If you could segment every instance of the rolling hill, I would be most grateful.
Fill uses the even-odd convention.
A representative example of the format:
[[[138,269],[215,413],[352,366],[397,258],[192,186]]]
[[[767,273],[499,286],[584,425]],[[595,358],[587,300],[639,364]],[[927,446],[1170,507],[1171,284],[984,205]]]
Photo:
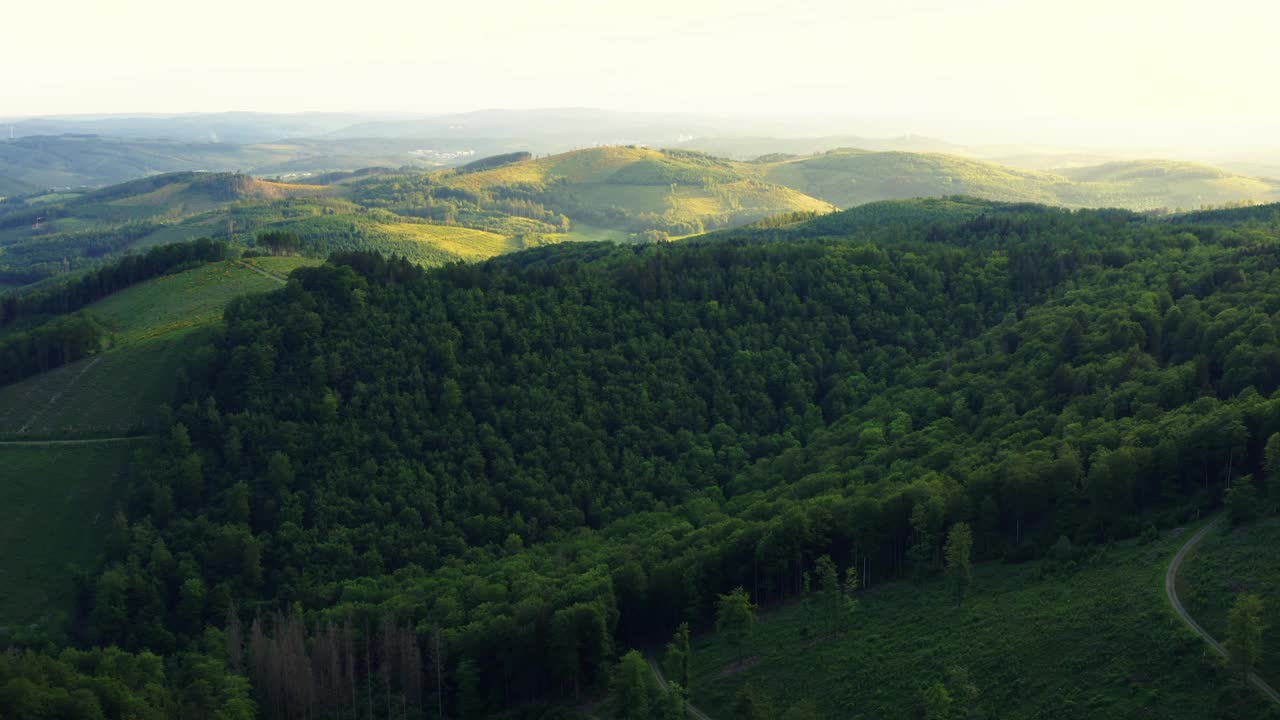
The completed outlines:
[[[1233,174],[1216,168],[1190,163],[1163,161],[1135,161],[1043,171],[1015,168],[963,157],[931,153],[873,152],[852,149],[763,163],[766,180],[791,187],[844,208],[873,201],[962,194],[998,201],[1035,202],[1072,207],[1120,207],[1136,210],[1187,208],[1244,201],[1269,202],[1280,199],[1280,183]]]
[[[326,657],[370,655],[351,683],[407,708],[448,705],[451,717],[481,717],[533,707],[535,718],[621,691],[609,669],[628,647],[656,647],[683,621],[694,629],[691,698],[715,717],[743,717],[743,686],[781,711],[814,703],[808,717],[918,718],[928,693],[953,692],[955,715],[1031,717],[1259,717],[1261,697],[1238,690],[1162,604],[1160,579],[1180,536],[1258,464],[1264,439],[1280,431],[1275,307],[1276,229],[1229,210],[1179,224],[1126,211],[1073,211],[1031,204],[952,198],[873,203],[799,223],[764,223],[685,243],[556,245],[490,262],[425,269],[370,253],[349,253],[294,276],[286,292],[264,293],[303,258],[252,258],[212,263],[135,284],[87,307],[115,330],[110,350],[0,390],[0,409],[24,405],[25,436],[137,432],[167,389],[178,392],[137,447],[0,444],[1,533],[0,576],[24,583],[0,589],[0,625],[21,622],[24,638],[64,627],[79,642],[242,668],[261,697],[295,691],[322,716],[348,712],[349,694],[306,695],[325,682]],[[734,163],[650,151],[522,160],[471,173],[370,177],[342,187],[345,197],[253,198],[245,208],[327,208],[380,225],[462,230],[398,212],[521,210],[536,224],[569,189],[701,181],[697,189],[743,181]],[[1264,589],[1271,563],[1248,548],[1204,546],[1219,555],[1197,607],[1216,628],[1236,574]],[[711,627],[731,595],[769,609],[745,645]],[[437,683],[418,692],[392,668],[439,644],[446,656]],[[943,558],[963,527],[976,562],[962,593]],[[296,646],[303,678],[259,671],[285,635]],[[45,515],[47,543],[17,547]],[[169,341],[169,358],[148,362],[140,353]],[[229,307],[216,342],[199,342]],[[233,638],[257,621],[243,654]],[[72,561],[88,568],[86,575],[52,569]]]
[[[187,172],[153,176],[84,193],[68,193],[0,204],[0,278],[19,286],[100,264],[108,258],[158,245],[229,233],[232,207],[269,204],[292,198],[319,201],[334,193],[333,188],[271,182],[240,174]]]
[[[335,251],[374,249],[429,265],[484,259],[499,254],[558,242],[599,239],[647,241],[681,237],[745,224],[770,216],[798,217],[882,200],[951,196],[1078,207],[1120,207],[1141,211],[1272,201],[1280,198],[1280,182],[1243,176],[1209,166],[1167,161],[1129,161],[1048,171],[1020,169],[952,155],[843,149],[807,156],[770,155],[751,162],[732,161],[693,151],[610,145],[539,157],[519,152],[475,160],[460,168],[427,172],[371,168],[364,172],[319,173],[315,185],[269,181],[239,174],[186,172],[157,175],[88,192],[48,194],[0,203],[0,283],[17,288],[94,265],[126,252],[207,235],[251,245],[259,232],[280,231],[298,234],[306,254],[321,257]]]
[[[765,182],[752,166],[690,151],[660,150],[636,147],[607,147],[581,150],[508,164],[502,167],[478,172],[439,175],[441,184],[472,192],[491,191],[507,187],[519,188],[572,218],[605,225],[610,214],[618,216],[611,224],[643,222],[697,228],[678,235],[748,221],[775,214],[801,211],[824,212],[833,209],[829,204],[782,185]]]
[[[1133,209],[1164,208],[1194,209],[1206,205],[1219,205],[1242,201],[1270,202],[1280,199],[1280,181],[1245,176],[1202,164],[1159,160],[1141,160],[1109,163],[1088,167],[1065,168],[1058,171],[1074,183],[1060,194],[1063,204],[1079,206],[1112,204]]]
[[[0,196],[20,196],[56,189],[80,190],[125,182],[152,175],[186,171],[215,172],[246,172],[262,177],[306,177],[331,171],[348,171],[378,165],[419,168],[423,171],[445,166],[476,152],[497,151],[506,145],[474,143],[466,144],[441,143],[415,139],[318,139],[310,138],[277,140],[247,144],[219,142],[64,134],[31,136],[0,142]],[[472,152],[451,159],[450,152]]]
[[[853,150],[838,150],[817,155],[771,162],[763,166],[764,177],[773,182],[791,187],[845,208],[873,201],[954,195],[966,195],[1001,201],[1026,201],[1056,204],[1058,197],[1054,187],[1068,182],[1064,178],[1047,173],[1005,167],[951,155]]]

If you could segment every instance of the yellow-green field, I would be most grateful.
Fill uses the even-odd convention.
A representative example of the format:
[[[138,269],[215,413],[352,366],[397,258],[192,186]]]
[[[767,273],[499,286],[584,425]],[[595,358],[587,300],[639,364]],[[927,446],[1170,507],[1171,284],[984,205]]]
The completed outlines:
[[[611,175],[629,164],[645,159],[662,157],[659,151],[641,148],[613,147],[599,147],[568,152],[534,160],[514,163],[485,171],[455,175],[448,178],[449,184],[474,191],[498,185],[525,184],[541,184],[554,177],[561,177],[571,184],[588,184],[605,182]]]
[[[499,186],[525,185],[543,188],[558,180],[563,181],[574,200],[588,206],[621,208],[634,213],[653,213],[675,222],[692,222],[736,215],[762,216],[793,211],[830,211],[829,203],[765,180],[765,166],[706,158],[692,159],[651,149],[635,147],[601,147],[576,151],[506,165],[486,171],[460,174],[442,173],[440,181],[475,192]]]
[[[466,260],[475,260],[484,259],[519,249],[512,239],[497,234],[475,229],[453,226],[406,223],[379,224],[378,228],[396,237],[432,245]]]
[[[555,236],[563,241],[568,242],[602,241],[621,242],[625,241],[629,235],[625,231],[611,228],[603,228],[574,222],[568,233]]]
[[[1077,207],[1113,206],[1141,210],[1179,207],[1184,209],[1244,200],[1267,202],[1280,199],[1280,184],[1193,163],[1145,160],[1066,169],[1050,172],[1015,168],[959,156],[931,153],[873,152],[846,149],[756,165],[765,180],[792,188],[845,208],[879,200],[962,195],[1002,201],[1030,202]]]

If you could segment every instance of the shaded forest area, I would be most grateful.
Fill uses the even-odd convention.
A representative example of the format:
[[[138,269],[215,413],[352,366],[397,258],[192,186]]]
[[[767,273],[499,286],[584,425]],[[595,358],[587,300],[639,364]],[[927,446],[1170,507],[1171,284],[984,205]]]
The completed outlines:
[[[268,717],[477,717],[499,712],[524,713],[600,693],[609,683],[607,667],[629,647],[666,639],[681,621],[708,627],[719,595],[741,586],[757,604],[795,598],[822,555],[866,586],[941,572],[944,540],[956,522],[972,527],[974,558],[1018,562],[1045,557],[1062,538],[1086,544],[1178,524],[1220,503],[1225,486],[1262,478],[1263,444],[1279,427],[1280,230],[1267,222],[1173,224],[1119,211],[1076,211],[952,200],[883,204],[793,225],[780,222],[681,244],[635,247],[588,244],[539,249],[481,263],[428,270],[366,252],[335,256],[323,267],[297,270],[281,292],[238,300],[226,312],[226,329],[192,369],[165,435],[134,464],[127,507],[114,519],[105,569],[81,576],[72,641],[170,655],[211,647],[230,673],[247,672],[260,710]]]

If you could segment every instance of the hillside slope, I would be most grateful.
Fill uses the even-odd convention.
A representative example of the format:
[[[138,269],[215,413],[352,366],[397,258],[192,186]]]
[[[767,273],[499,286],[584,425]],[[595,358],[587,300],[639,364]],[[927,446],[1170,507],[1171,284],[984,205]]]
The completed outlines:
[[[125,289],[88,306],[86,310],[103,320],[113,330],[110,348],[96,355],[0,388],[0,438],[74,438],[118,435],[141,432],[154,418],[158,407],[170,399],[177,385],[179,373],[199,340],[199,333],[221,320],[222,310],[234,298],[280,288],[282,278],[294,268],[319,262],[302,258],[283,257],[225,261],[206,265],[172,275],[165,275]]]
[[[266,257],[218,262],[149,280],[104,297],[85,309],[113,328],[110,347],[95,355],[0,388],[0,556],[0,633],[10,639],[32,633],[35,639],[64,631],[73,609],[74,585],[69,564],[91,569],[102,561],[104,540],[113,514],[126,502],[128,463],[140,442],[94,439],[136,435],[152,429],[162,407],[173,398],[195,350],[222,316],[224,306],[237,297],[278,289],[289,271],[318,261],[289,257]],[[47,445],[25,443],[48,439],[58,441]]]
[[[843,208],[874,201],[961,194],[997,201],[1034,202],[1072,207],[1121,207],[1135,210],[1191,208],[1244,201],[1265,202],[1280,200],[1280,183],[1233,174],[1224,170],[1191,163],[1160,161],[1136,161],[1048,171],[1025,170],[952,155],[838,150],[814,156],[790,158],[764,163],[766,179],[823,199]]]
[[[773,182],[795,188],[843,208],[874,201],[964,194],[991,200],[1036,202],[1059,204],[1059,186],[1070,184],[1066,178],[1049,173],[1011,168],[950,155],[838,150],[822,154],[764,164],[764,177]]]
[[[323,648],[325,633],[355,613],[382,627],[441,628],[446,688],[436,699],[405,692],[404,704],[446,702],[455,716],[482,716],[537,702],[572,702],[607,686],[614,649],[659,643],[681,622],[710,628],[719,596],[739,587],[761,606],[801,600],[822,555],[887,600],[840,648],[816,647],[815,636],[776,643],[777,688],[836,687],[825,713],[912,716],[917,667],[922,684],[965,655],[967,639],[992,645],[971,650],[974,682],[1022,718],[1060,697],[1067,716],[1131,717],[1147,706],[1196,717],[1251,711],[1208,679],[1160,596],[1163,548],[1106,545],[1164,534],[1218,503],[1225,487],[1256,464],[1260,440],[1280,430],[1276,319],[1280,237],[1270,226],[1174,224],[1124,211],[1078,211],[961,199],[868,206],[799,225],[738,231],[682,243],[557,245],[485,263],[425,269],[363,253],[297,272],[289,290],[233,305],[226,331],[173,408],[174,423],[145,454],[130,514],[132,546],[118,548],[98,579],[162,588],[166,562],[142,560],[158,533],[168,545],[220,549],[197,557],[199,582],[248,607],[299,608],[266,635],[304,637],[299,647]],[[147,601],[89,612],[98,641],[140,650],[167,639],[193,648],[193,627],[226,621],[226,607],[186,606],[159,592]],[[943,548],[962,523],[971,530],[973,559],[1039,566],[987,563],[976,575],[969,616],[944,615]],[[303,680],[258,673],[254,681],[264,693],[291,693]],[[563,168],[581,181],[615,177],[623,165]],[[1014,637],[1008,623],[1018,612],[1032,629]],[[355,653],[378,642],[358,635]]]
[[[449,164],[449,144],[432,153],[435,143],[419,140],[378,139],[279,139],[251,144],[197,140],[152,139],[158,136],[129,138],[82,134],[60,134],[23,137],[0,143],[0,195],[22,195],[51,190],[79,190],[116,184],[152,175],[179,172],[246,172],[261,176],[303,176],[330,171],[348,171],[376,165],[419,167],[424,171]]]
[[[597,222],[613,213],[621,220],[645,220],[670,226],[674,234],[690,234],[678,226],[690,226],[692,232],[750,221],[769,215],[799,211],[827,212],[832,206],[789,187],[764,182],[755,167],[689,151],[665,151],[634,147],[606,147],[581,150],[506,165],[492,170],[443,176],[441,181],[448,186],[475,192],[511,187],[527,189],[571,217]]]
[[[989,563],[974,568],[974,596],[959,608],[947,583],[889,583],[863,591],[853,612],[826,627],[816,612],[796,602],[764,613],[747,649],[748,660],[740,665],[726,636],[710,634],[694,643],[691,699],[713,718],[733,718],[737,696],[746,685],[780,712],[809,700],[824,718],[863,717],[909,720],[919,717],[926,689],[941,682],[952,696],[955,716],[1081,719],[1262,717],[1268,702],[1260,693],[1222,698],[1231,682],[1227,672],[1202,659],[1202,643],[1167,612],[1162,583],[1164,566],[1187,535],[1182,529],[1147,545],[1130,541],[1105,549],[1076,551],[1072,570],[1046,573],[1042,565]],[[963,672],[969,687],[958,687],[957,668]]]

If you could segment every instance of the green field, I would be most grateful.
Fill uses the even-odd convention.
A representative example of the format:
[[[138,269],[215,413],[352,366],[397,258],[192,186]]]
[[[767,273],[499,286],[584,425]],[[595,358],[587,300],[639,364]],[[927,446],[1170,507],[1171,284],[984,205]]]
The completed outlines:
[[[116,345],[124,346],[207,325],[220,319],[222,310],[232,299],[248,293],[269,291],[278,287],[280,282],[234,260],[206,265],[174,275],[164,276],[118,292],[90,306],[89,310],[104,318],[114,328]]]
[[[1184,562],[1179,574],[1179,595],[1188,610],[1204,628],[1220,641],[1225,639],[1228,611],[1237,593],[1252,592],[1260,595],[1264,603],[1264,621],[1268,630],[1264,635],[1264,649],[1260,674],[1274,686],[1280,679],[1280,553],[1275,552],[1280,545],[1280,518],[1267,518],[1233,530],[1225,526],[1208,535]]]
[[[126,462],[132,448],[130,442],[72,446],[0,446],[0,627],[49,620],[54,626],[71,605],[72,579],[67,569],[70,562],[89,569],[96,566],[102,550],[102,540],[124,488]]]
[[[240,263],[263,271],[280,279],[285,279],[294,270],[301,267],[313,267],[323,263],[321,259],[298,256],[264,256],[262,257],[250,257],[239,259]]]
[[[174,275],[164,276],[118,292],[88,307],[114,327],[114,346],[106,352],[0,388],[0,437],[66,437],[111,436],[135,432],[144,427],[158,406],[170,400],[177,376],[192,348],[199,342],[191,335],[219,321],[225,305],[240,295],[277,289],[289,272],[298,267],[317,264],[319,260],[295,257],[266,257],[210,264]]]
[[[590,241],[601,241],[622,242],[627,240],[628,234],[622,230],[593,226],[582,223],[573,223],[569,232],[563,235],[563,241],[569,242]]]
[[[719,636],[704,637],[694,645],[693,701],[713,718],[731,718],[735,695],[745,683],[772,700],[779,713],[806,698],[814,701],[825,718],[919,718],[922,689],[944,680],[948,667],[963,666],[979,691],[978,718],[1171,718],[1258,717],[1263,709],[1261,694],[1220,692],[1227,678],[1206,655],[1207,646],[1182,625],[1169,608],[1162,587],[1166,564],[1190,531],[1183,529],[1144,546],[1130,541],[1100,551],[1071,574],[1042,579],[1037,562],[1014,566],[992,563],[975,566],[973,592],[965,607],[958,609],[943,581],[921,587],[900,581],[864,591],[855,614],[832,636],[806,635],[804,608],[796,603],[765,613],[755,631],[743,667],[737,667],[734,650]]]
[[[225,213],[210,213],[195,217],[179,223],[164,225],[133,244],[136,249],[142,249],[171,243],[187,241],[202,237],[211,237],[226,229],[227,223]]]
[[[49,438],[114,436],[133,433],[142,428],[160,405],[171,400],[175,379],[192,345],[189,334],[158,338],[112,350],[0,388],[0,437]]]

